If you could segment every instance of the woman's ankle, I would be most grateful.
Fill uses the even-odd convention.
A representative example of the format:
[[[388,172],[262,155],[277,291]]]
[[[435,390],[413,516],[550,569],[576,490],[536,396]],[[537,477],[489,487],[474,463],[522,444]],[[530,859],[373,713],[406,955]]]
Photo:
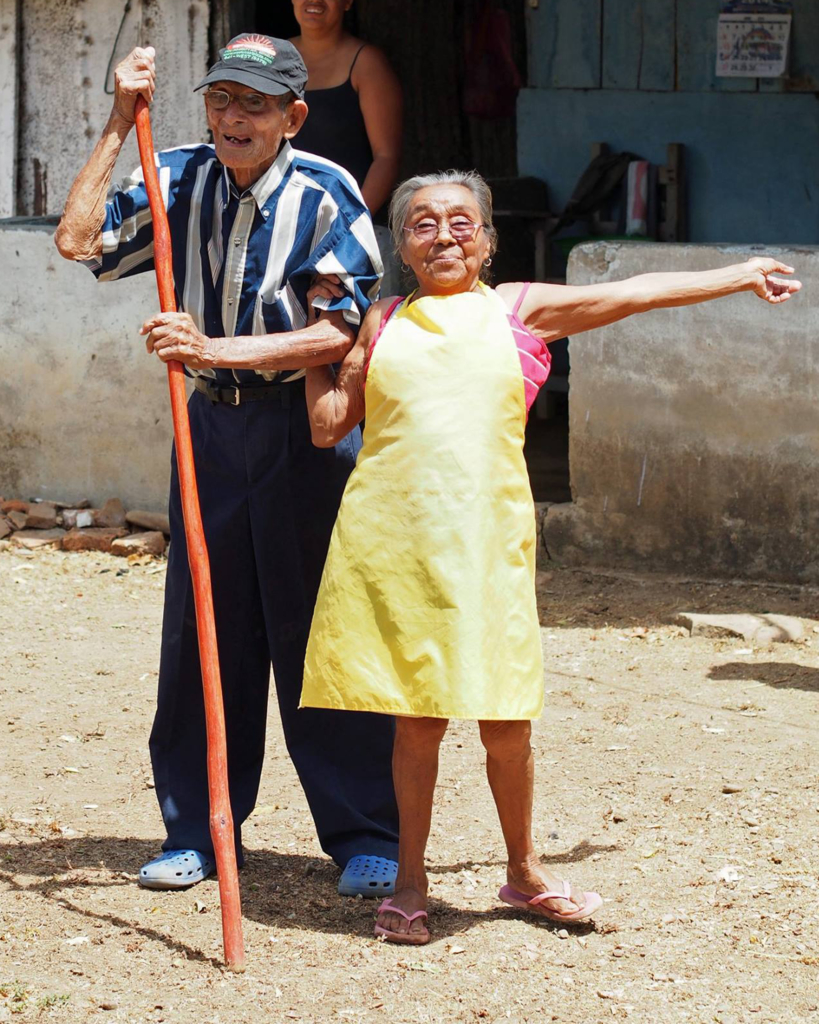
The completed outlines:
[[[532,852],[514,857],[509,857],[507,864],[507,878],[510,882],[527,878],[531,879],[545,875],[555,877],[552,872],[545,869],[536,853]]]
[[[401,874],[400,870],[396,879],[394,892],[397,893],[404,889],[413,891],[426,898],[428,891],[428,880],[426,875],[410,874],[405,876]]]

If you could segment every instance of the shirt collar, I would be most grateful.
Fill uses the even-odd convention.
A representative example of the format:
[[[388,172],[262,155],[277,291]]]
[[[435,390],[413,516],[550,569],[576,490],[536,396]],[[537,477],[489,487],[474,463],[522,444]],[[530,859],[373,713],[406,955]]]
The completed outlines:
[[[227,168],[223,166],[223,199],[226,205],[231,194],[239,198],[248,192],[254,197],[258,208],[260,212],[281,183],[294,157],[295,152],[289,141],[285,141],[276,159],[262,176],[244,193],[240,193],[229,175]]]

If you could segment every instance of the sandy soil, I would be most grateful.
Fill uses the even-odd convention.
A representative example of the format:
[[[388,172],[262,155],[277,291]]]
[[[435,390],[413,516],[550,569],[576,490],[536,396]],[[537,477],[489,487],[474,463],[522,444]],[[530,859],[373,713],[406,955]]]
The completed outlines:
[[[536,1022],[819,1022],[819,899],[817,711],[819,707],[819,598],[806,590],[556,571],[539,577],[547,668],[548,708],[536,728],[538,763],[536,835],[544,859],[607,900],[595,924],[568,928],[528,919],[495,898],[504,877],[503,851],[474,726],[459,724],[447,734],[430,846],[433,943],[421,949],[397,948],[371,940],[373,903],[335,896],[336,869],[321,855],[272,710],[261,800],[246,832],[249,857],[241,878],[249,968],[241,977],[221,970],[217,883],[211,881],[176,895],[139,890],[134,874],[162,838],[146,746],[153,705],[164,563],[129,566],[110,555],[0,552],[0,654],[4,683],[0,789],[0,1020],[220,1023],[253,1021]],[[672,619],[681,610],[786,612],[806,620],[806,641],[754,650],[741,639],[690,638]]]

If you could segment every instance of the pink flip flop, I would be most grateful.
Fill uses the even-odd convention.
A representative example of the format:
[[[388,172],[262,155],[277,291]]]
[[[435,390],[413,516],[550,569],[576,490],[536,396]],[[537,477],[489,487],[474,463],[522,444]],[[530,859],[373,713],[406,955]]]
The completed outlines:
[[[560,913],[549,909],[542,906],[543,902],[550,899],[571,899],[571,887],[568,882],[562,881],[563,892],[546,892],[538,894],[532,897],[519,892],[509,885],[502,886],[498,897],[507,904],[523,910],[530,910],[553,921],[562,922],[573,922],[588,919],[603,906],[602,896],[594,892],[584,892],[585,905],[572,913]]]
[[[387,941],[402,944],[422,945],[430,942],[430,933],[426,929],[422,932],[398,932],[387,929],[377,923],[374,928],[375,937],[382,937]],[[411,915],[409,915],[398,907],[392,905],[391,899],[387,898],[378,908],[377,914],[384,912],[392,912],[402,916],[410,925],[414,920],[422,918],[427,919],[428,915],[426,911],[420,910]]]

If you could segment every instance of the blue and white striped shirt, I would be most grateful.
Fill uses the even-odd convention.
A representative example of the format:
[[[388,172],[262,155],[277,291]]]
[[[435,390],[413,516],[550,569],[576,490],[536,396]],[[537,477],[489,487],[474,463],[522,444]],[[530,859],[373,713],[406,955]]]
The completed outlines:
[[[190,314],[200,332],[210,337],[261,335],[297,330],[307,324],[307,290],[315,273],[339,275],[346,295],[334,300],[317,299],[313,305],[328,310],[341,310],[346,320],[357,327],[377,295],[383,270],[370,216],[353,176],[334,163],[295,149],[286,141],[275,162],[251,188],[240,194],[211,146],[202,144],[157,153],[158,174],[171,229],[174,277],[178,308]],[[109,194],[103,228],[102,258],[87,263],[101,282],[153,270],[153,227],[141,169]],[[222,369],[191,371],[230,383],[276,378],[276,372]],[[304,374],[296,367],[283,373],[289,381]]]

